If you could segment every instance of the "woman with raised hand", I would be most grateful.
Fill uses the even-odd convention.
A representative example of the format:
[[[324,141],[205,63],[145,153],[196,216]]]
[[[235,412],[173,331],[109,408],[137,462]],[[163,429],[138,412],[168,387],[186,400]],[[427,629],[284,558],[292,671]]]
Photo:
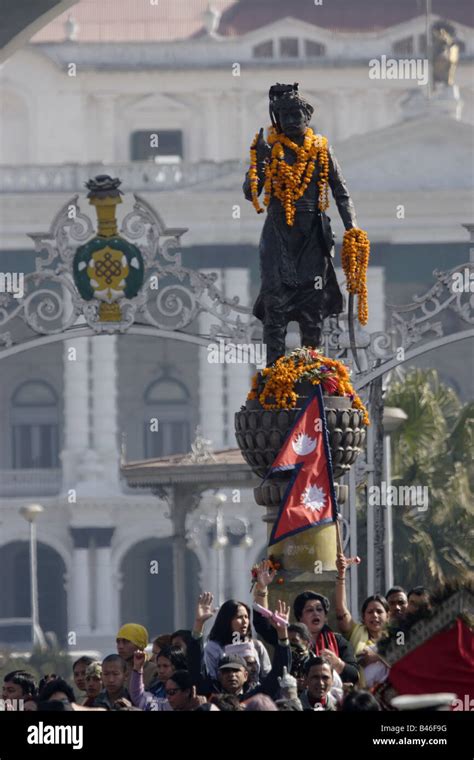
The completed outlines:
[[[203,641],[202,632],[204,623],[216,613],[212,606],[213,597],[208,591],[200,595],[196,610],[196,616],[192,632],[192,639],[188,648],[188,667],[194,684],[200,694],[229,693],[237,693],[239,700],[247,699],[258,693],[264,693],[276,699],[280,690],[279,680],[291,667],[291,656],[288,637],[288,621],[289,609],[285,603],[279,600],[276,611],[272,616],[271,624],[275,632],[275,648],[271,667],[266,676],[262,678],[257,653],[257,648],[252,638],[238,643],[225,645],[217,665],[215,678],[211,676],[204,664]],[[227,668],[231,671],[239,671],[238,684],[229,683],[227,679]],[[248,628],[243,627],[238,633],[248,632]],[[259,673],[254,668],[256,660]]]
[[[265,647],[261,642],[253,638],[250,617],[250,608],[242,602],[231,599],[223,603],[218,612],[204,649],[204,661],[207,673],[213,679],[217,678],[218,663],[222,656],[229,653],[226,649],[230,646],[241,645],[247,645],[246,650],[251,649],[255,660],[255,667],[254,680],[261,681],[267,676],[271,669],[271,662]]]
[[[377,644],[385,635],[389,617],[389,605],[385,598],[378,594],[367,597],[362,606],[362,623],[357,623],[352,616],[347,606],[345,584],[345,576],[347,565],[347,560],[343,554],[339,553],[336,560],[337,573],[336,582],[336,613],[339,629],[348,639],[354,650],[359,665],[361,676],[361,686],[373,686],[380,682],[385,680],[388,670],[376,651]]]
[[[355,656],[351,645],[343,636],[332,631],[327,622],[327,618],[329,610],[329,601],[325,596],[309,590],[297,595],[293,603],[293,612],[296,620],[306,625],[311,636],[311,651],[316,655],[326,657],[331,664],[334,671],[339,675],[342,682],[357,683],[359,678],[359,673]],[[255,602],[263,607],[268,608],[268,587],[274,579],[276,573],[268,560],[264,560],[258,565],[257,578],[253,593]],[[274,646],[276,642],[274,629],[262,615],[254,608],[254,623],[255,629],[265,642]]]

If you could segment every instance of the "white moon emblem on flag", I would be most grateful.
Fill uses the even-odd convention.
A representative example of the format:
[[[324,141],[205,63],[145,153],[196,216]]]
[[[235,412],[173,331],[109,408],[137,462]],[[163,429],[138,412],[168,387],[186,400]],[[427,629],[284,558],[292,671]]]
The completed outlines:
[[[294,452],[298,455],[305,456],[311,453],[315,450],[316,446],[316,440],[312,438],[304,433],[299,433],[296,437],[292,439],[292,445]]]
[[[301,498],[301,503],[306,507],[314,511],[321,511],[325,504],[326,497],[325,490],[315,485],[310,485],[304,491]]]

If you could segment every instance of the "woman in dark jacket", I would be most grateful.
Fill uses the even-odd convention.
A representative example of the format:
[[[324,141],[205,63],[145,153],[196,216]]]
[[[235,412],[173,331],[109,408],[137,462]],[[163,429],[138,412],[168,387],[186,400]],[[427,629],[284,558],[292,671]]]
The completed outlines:
[[[312,591],[305,591],[296,597],[293,604],[293,612],[296,620],[306,625],[311,636],[311,649],[315,654],[326,657],[330,662],[332,667],[339,675],[342,681],[356,684],[359,678],[359,672],[354,652],[348,641],[340,634],[333,632],[327,623],[327,617],[329,610],[329,600],[324,596]],[[265,560],[259,565],[257,579],[254,589],[254,601],[263,607],[267,607],[268,592],[267,588],[274,578],[275,572],[271,569],[269,561]],[[256,631],[265,642],[274,646],[276,642],[275,630],[259,612],[254,609],[253,622]]]

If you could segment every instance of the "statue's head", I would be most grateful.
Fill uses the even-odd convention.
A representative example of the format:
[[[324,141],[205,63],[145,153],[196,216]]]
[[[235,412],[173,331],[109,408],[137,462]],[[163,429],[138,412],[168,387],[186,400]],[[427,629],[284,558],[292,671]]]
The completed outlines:
[[[303,135],[311,119],[314,109],[298,92],[298,84],[288,85],[278,83],[271,87],[269,92],[270,106],[270,117],[273,125],[280,132],[284,132],[288,137],[293,138]]]

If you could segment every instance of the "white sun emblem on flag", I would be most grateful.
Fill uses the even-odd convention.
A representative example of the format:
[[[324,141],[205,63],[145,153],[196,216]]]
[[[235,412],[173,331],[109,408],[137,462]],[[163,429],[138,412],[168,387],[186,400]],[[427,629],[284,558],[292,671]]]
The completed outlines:
[[[304,433],[300,433],[292,439],[292,445],[293,449],[296,454],[301,456],[305,456],[311,453],[315,450],[316,446],[316,440],[312,438]]]
[[[321,511],[325,504],[326,498],[325,490],[315,485],[310,485],[304,491],[301,498],[301,503],[305,506],[313,511]]]

